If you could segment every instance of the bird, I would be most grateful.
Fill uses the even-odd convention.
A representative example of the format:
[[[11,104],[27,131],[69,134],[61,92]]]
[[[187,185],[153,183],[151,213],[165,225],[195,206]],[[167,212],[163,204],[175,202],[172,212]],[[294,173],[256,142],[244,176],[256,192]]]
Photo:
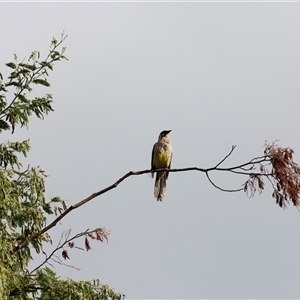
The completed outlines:
[[[158,141],[154,145],[152,151],[151,170],[162,169],[171,169],[171,164],[173,153],[171,142],[170,137],[169,139],[169,134],[172,130],[164,130],[159,134]],[[154,188],[154,196],[158,201],[162,201],[166,193],[166,180],[168,179],[169,171],[159,171],[161,172],[156,172],[156,176]],[[151,172],[152,178],[154,177],[154,172]]]

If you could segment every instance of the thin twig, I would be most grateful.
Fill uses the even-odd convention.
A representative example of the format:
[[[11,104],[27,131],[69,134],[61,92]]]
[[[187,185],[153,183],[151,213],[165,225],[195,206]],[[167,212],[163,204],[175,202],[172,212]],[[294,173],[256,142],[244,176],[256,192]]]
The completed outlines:
[[[76,266],[69,265],[63,262],[59,259],[60,260],[54,260],[56,259],[52,258],[53,261],[57,263],[65,266],[68,267],[75,269],[75,270],[80,271],[80,268],[74,267]]]
[[[246,163],[233,167],[227,168],[212,168],[208,170],[224,171],[228,171],[236,169],[240,169],[246,166],[251,165],[255,165],[259,164],[263,162],[266,162],[271,161],[266,158],[262,158],[262,159],[255,162],[250,161]]]
[[[244,189],[242,188],[233,190],[225,189],[222,188],[216,185],[211,179],[208,174],[207,172],[206,175],[210,183],[216,188],[224,192],[238,192],[242,190]]]
[[[269,176],[273,177],[273,175],[269,173],[263,173],[247,172],[249,173],[245,172],[232,170],[228,171],[235,174],[244,175],[248,175],[246,176],[253,175],[257,175],[264,176],[268,177]]]
[[[29,275],[33,274],[34,272],[45,264],[48,263],[49,265],[49,261],[50,259],[54,261],[57,262],[59,262],[53,259],[53,256],[57,256],[54,254],[59,250],[63,248],[66,244],[73,240],[83,236],[89,233],[94,233],[95,231],[96,230],[89,231],[89,229],[86,230],[78,234],[77,234],[71,238],[68,238],[70,234],[71,230],[66,231],[62,233],[60,240],[57,247],[53,250],[49,256],[43,251],[44,255],[45,253],[46,258],[43,262],[30,272]],[[72,268],[78,269],[78,268],[68,265],[61,261],[58,263],[65,265],[69,267],[74,267]],[[63,238],[64,237],[65,237],[65,241],[63,243],[61,242]]]
[[[232,153],[236,147],[236,145],[233,145],[231,150],[218,164],[214,167],[216,168],[226,160]]]

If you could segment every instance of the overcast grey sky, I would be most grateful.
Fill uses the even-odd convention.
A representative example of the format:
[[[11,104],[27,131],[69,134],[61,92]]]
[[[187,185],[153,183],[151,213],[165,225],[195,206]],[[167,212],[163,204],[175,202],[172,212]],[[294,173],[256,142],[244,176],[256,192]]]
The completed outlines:
[[[170,129],[174,152],[173,167],[211,167],[226,155],[233,144],[238,146],[225,166],[244,162],[263,153],[263,142],[278,140],[280,145],[294,148],[296,160],[300,162],[299,120],[300,78],[300,3],[4,3],[0,4],[0,54],[1,70],[7,72],[4,63],[10,61],[16,52],[21,60],[36,48],[45,56],[52,36],[59,37],[63,29],[69,36],[65,43],[69,62],[58,63],[50,79],[55,111],[43,121],[34,119],[29,128],[8,138],[31,138],[32,151],[27,163],[42,166],[50,176],[47,181],[47,195],[51,197],[58,194],[70,205],[111,184],[128,171],[150,168],[151,150],[161,130]],[[116,189],[94,200],[65,218],[59,226],[51,231],[56,243],[63,231],[72,228],[74,233],[103,226],[112,232],[108,244],[92,243],[93,252],[70,251],[71,264],[81,268],[80,272],[58,265],[56,271],[61,275],[79,280],[98,278],[129,298],[299,298],[300,241],[299,236],[300,214],[293,206],[284,211],[276,206],[269,186],[261,196],[250,199],[244,194],[227,194],[213,188],[200,172],[170,174],[165,200],[159,204],[153,197],[153,181],[146,175],[129,178]],[[245,178],[214,174],[213,179],[225,188],[239,188]]]

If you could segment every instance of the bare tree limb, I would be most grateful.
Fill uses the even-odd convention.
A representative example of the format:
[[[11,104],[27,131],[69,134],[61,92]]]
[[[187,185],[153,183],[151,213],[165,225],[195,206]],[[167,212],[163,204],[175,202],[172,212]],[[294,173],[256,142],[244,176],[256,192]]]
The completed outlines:
[[[232,146],[230,152],[218,163],[214,167],[208,168],[191,167],[175,169],[164,169],[133,171],[128,172],[111,185],[99,191],[92,194],[86,198],[69,207],[59,216],[55,220],[38,232],[32,235],[15,247],[12,252],[13,253],[26,246],[32,240],[38,237],[48,231],[73,210],[78,208],[95,198],[115,188],[127,178],[133,176],[162,171],[167,171],[170,173],[193,171],[203,172],[214,187],[222,191],[231,192],[237,192],[243,190],[246,192],[250,189],[252,197],[257,189],[260,193],[265,188],[261,177],[267,177],[272,183],[274,190],[272,195],[276,200],[280,207],[285,207],[287,202],[292,201],[295,206],[300,205],[300,168],[293,160],[293,150],[289,148],[282,148],[274,143],[265,145],[264,156],[254,158],[245,163],[231,167],[225,168],[219,167],[232,153],[236,146]],[[247,176],[250,178],[243,184],[243,188],[232,190],[224,189],[216,185],[211,179],[208,173],[214,171],[218,171],[234,173],[234,174]],[[254,171],[260,166],[260,172]],[[268,167],[272,169],[268,172],[266,171]]]

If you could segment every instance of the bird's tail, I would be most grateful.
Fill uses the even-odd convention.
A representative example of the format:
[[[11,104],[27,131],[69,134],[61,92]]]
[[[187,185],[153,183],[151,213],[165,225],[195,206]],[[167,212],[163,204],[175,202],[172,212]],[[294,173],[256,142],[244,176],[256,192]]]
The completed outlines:
[[[166,184],[167,176],[166,172],[157,172],[154,189],[154,195],[156,199],[157,197],[157,201],[162,201],[166,193]]]

